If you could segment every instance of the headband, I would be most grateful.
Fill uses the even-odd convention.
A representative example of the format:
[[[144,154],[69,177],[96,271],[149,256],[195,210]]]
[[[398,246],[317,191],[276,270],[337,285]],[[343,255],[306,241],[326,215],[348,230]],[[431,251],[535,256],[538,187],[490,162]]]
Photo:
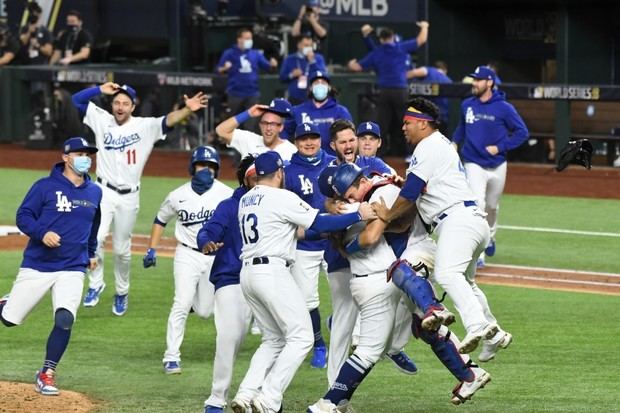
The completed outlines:
[[[435,121],[435,119],[431,116],[420,111],[412,106],[409,106],[406,111],[403,119],[405,120],[409,119],[424,120],[431,121]]]

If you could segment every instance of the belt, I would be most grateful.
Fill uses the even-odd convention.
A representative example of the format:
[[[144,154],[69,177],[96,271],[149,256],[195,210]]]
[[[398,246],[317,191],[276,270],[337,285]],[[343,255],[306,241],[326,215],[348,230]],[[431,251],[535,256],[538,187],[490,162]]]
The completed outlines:
[[[369,274],[353,274],[352,273],[353,277],[358,278],[368,277]]]
[[[266,256],[262,256],[260,257],[256,257],[252,258],[251,263],[253,265],[258,265],[269,264],[270,262],[270,258]],[[284,259],[277,257],[272,257],[271,260],[272,263],[275,263],[279,261],[285,262],[285,266],[288,267],[291,265],[287,261],[286,263]]]
[[[465,207],[469,207],[476,206],[476,202],[474,201],[463,201],[463,203]],[[449,215],[443,211],[441,214],[437,216],[437,221],[440,221],[444,219]]]
[[[201,253],[203,252],[200,249],[196,248],[193,247],[189,245],[182,242],[180,242],[181,245],[185,247]]]
[[[135,187],[131,188],[126,188],[122,189],[115,186],[106,181],[99,177],[97,177],[97,182],[98,182],[110,189],[122,195],[134,192],[137,192],[139,189],[139,185]]]
[[[448,213],[444,212],[443,212],[437,216],[430,225],[425,223],[424,220],[421,220],[423,223],[427,232],[430,234],[434,231],[435,227],[444,219],[448,216]],[[462,203],[464,207],[473,207],[477,206],[476,202],[471,200],[467,200],[469,201],[463,201]],[[455,206],[459,205],[461,203],[458,203],[446,209],[446,211]]]

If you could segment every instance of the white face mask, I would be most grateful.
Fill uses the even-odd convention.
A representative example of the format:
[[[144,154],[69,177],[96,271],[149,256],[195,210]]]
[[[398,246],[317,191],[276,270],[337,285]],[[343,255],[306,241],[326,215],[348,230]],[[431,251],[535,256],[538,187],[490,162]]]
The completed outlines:
[[[92,163],[91,158],[87,156],[78,156],[73,158],[73,162],[69,165],[78,175],[82,175],[88,173]]]
[[[304,56],[308,56],[312,51],[314,49],[310,46],[307,46],[302,48],[302,53]]]
[[[248,50],[252,48],[253,46],[253,40],[251,39],[246,39],[244,40],[243,41],[243,46],[244,50]]]
[[[326,99],[328,95],[329,89],[328,85],[322,84],[316,84],[312,86],[312,93],[315,99],[320,102]]]

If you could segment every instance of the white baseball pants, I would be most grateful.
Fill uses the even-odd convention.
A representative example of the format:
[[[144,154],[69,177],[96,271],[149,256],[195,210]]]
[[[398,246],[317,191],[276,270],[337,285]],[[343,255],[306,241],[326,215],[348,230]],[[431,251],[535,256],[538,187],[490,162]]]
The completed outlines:
[[[308,311],[318,308],[320,304],[318,285],[319,276],[323,260],[324,251],[306,251],[297,249],[295,255],[295,261],[291,268],[291,273],[301,292],[307,307]]]
[[[476,201],[479,208],[487,213],[487,221],[490,227],[490,234],[491,238],[495,238],[497,228],[499,205],[499,201],[504,189],[507,171],[507,161],[494,168],[483,168],[477,164],[469,162],[464,164],[468,181],[471,189],[476,197]]]

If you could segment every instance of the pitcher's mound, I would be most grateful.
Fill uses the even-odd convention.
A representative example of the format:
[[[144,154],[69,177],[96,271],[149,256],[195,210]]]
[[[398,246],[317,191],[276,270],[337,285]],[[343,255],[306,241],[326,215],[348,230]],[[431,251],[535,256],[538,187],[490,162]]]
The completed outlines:
[[[79,393],[60,389],[59,396],[43,396],[37,393],[34,389],[34,384],[10,382],[0,382],[0,413],[29,413],[33,412],[42,413],[89,413],[95,408],[96,404],[84,395]]]

